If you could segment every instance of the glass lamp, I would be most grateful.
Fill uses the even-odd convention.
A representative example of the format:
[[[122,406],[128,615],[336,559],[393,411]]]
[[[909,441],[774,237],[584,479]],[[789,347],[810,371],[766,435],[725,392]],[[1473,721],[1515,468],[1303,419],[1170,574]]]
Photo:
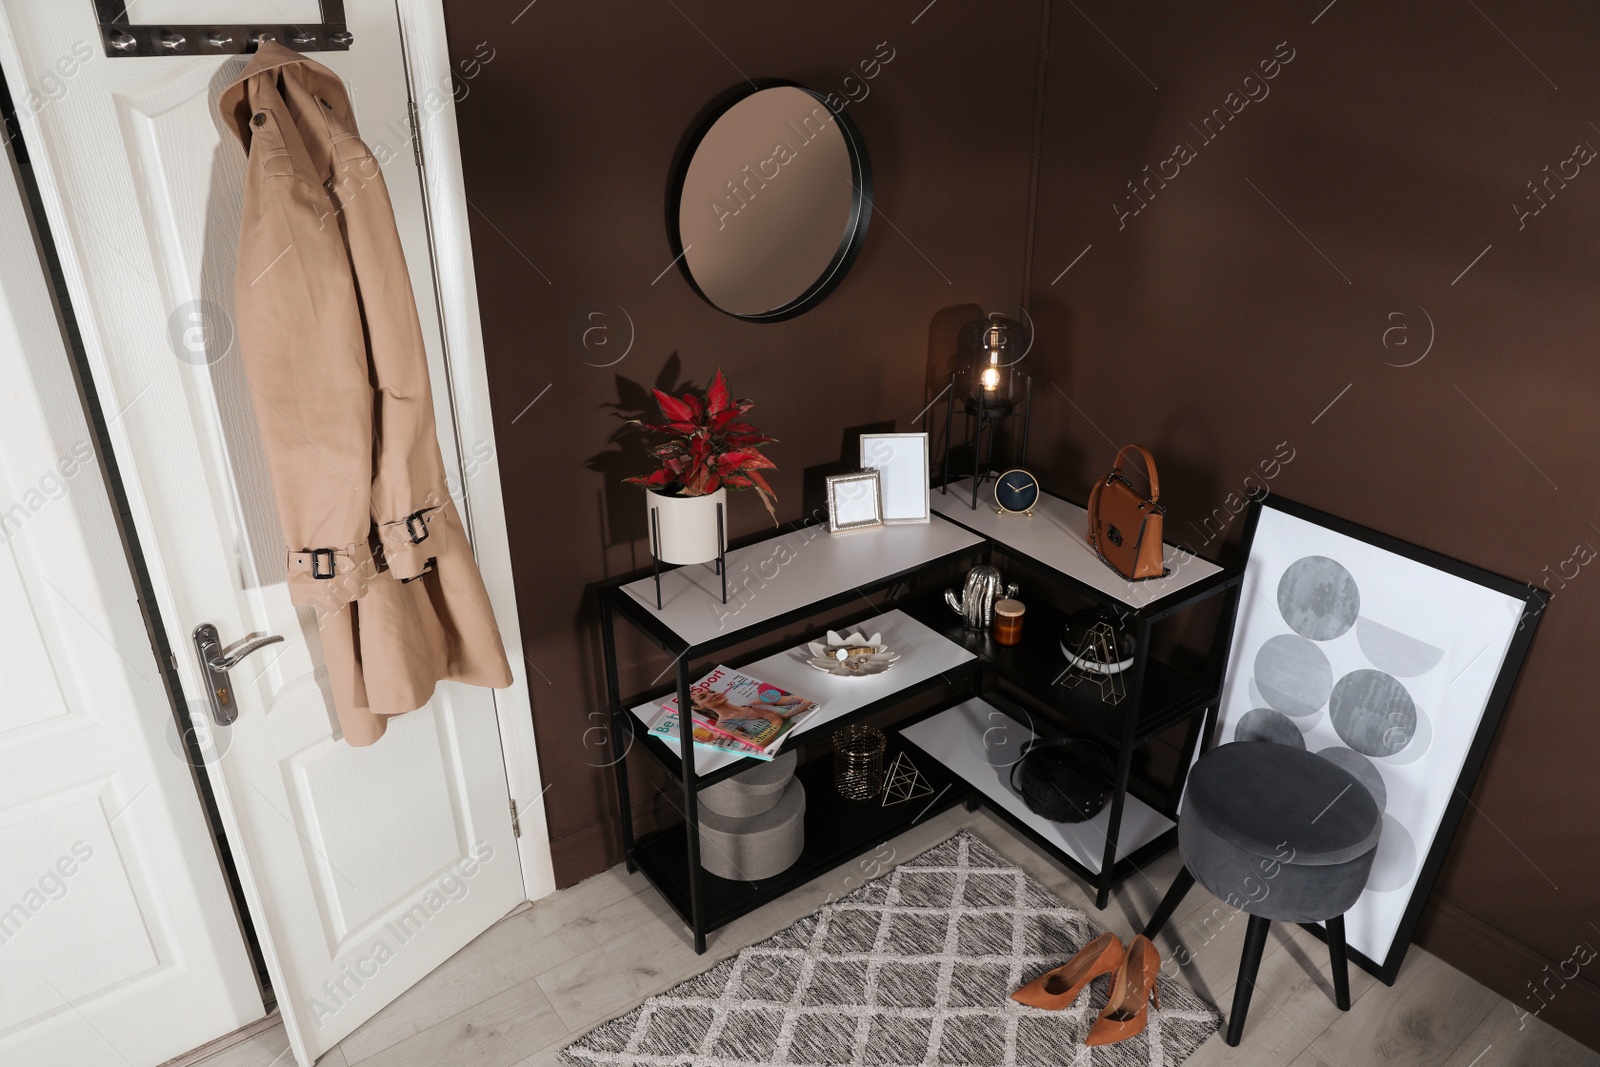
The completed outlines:
[[[967,323],[959,333],[956,364],[950,375],[943,442],[944,450],[943,477],[946,487],[952,476],[952,452],[959,456],[962,467],[970,462],[972,506],[976,510],[979,487],[1004,470],[1021,466],[1026,457],[1031,410],[1032,377],[1021,367],[1032,345],[1032,326],[1024,309],[1021,322],[997,312]],[[956,440],[954,425],[959,410],[964,413],[965,443]],[[995,468],[997,453],[1005,453],[1006,466]],[[1007,422],[1013,416],[1018,416],[1020,423]]]
[[[968,368],[969,395],[966,406],[969,411],[982,417],[1008,416],[1013,410],[1017,365],[1025,348],[1021,337],[1023,330],[1021,324],[998,313],[992,313],[987,319],[970,325],[964,333],[964,338]]]

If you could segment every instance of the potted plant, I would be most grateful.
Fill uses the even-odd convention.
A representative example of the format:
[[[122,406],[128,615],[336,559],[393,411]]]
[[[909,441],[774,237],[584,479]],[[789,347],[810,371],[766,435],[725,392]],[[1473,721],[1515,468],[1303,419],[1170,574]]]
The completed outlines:
[[[758,450],[775,441],[741,418],[754,406],[750,400],[733,400],[723,372],[717,370],[703,397],[688,392],[676,399],[658,388],[653,391],[664,421],[657,423],[635,418],[627,423],[668,438],[650,450],[658,467],[648,474],[624,480],[646,488],[648,518],[657,531],[656,558],[666,564],[704,563],[716,559],[722,547],[717,540],[717,507],[725,504],[727,490],[756,490],[776,524],[774,494],[761,472],[776,465]]]

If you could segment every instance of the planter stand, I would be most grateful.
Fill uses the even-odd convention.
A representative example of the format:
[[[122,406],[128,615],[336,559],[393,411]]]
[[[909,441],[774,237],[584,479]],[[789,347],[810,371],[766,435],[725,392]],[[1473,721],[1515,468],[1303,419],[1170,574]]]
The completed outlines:
[[[717,534],[718,554],[714,561],[715,571],[721,578],[721,601],[724,606],[727,602],[727,580],[725,559],[726,555],[724,505],[719,502],[716,506],[717,518]],[[661,571],[660,554],[659,512],[654,509],[650,510],[651,527],[652,569],[656,599],[657,611],[662,608],[660,582]]]

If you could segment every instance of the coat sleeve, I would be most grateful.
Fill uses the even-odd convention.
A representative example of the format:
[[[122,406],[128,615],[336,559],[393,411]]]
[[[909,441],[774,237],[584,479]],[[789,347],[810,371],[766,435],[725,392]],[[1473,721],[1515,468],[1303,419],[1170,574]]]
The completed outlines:
[[[348,258],[325,191],[297,173],[285,140],[286,110],[275,92],[254,98],[235,291],[239,343],[286,544],[289,589],[295,605],[333,607],[360,598],[374,570],[371,551],[372,400],[361,312]]]
[[[337,161],[331,192],[342,213],[357,290],[366,315],[367,338],[375,386],[375,445],[371,505],[388,570],[403,581],[428,571],[431,560],[445,554],[447,526],[440,510],[450,498],[438,441],[425,342],[389,194],[377,160],[338,113],[326,111]]]

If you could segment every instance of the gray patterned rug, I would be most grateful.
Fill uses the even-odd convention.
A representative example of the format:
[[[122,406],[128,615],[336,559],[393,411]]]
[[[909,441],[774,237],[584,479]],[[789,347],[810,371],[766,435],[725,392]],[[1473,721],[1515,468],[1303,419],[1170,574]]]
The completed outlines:
[[[1106,997],[1110,978],[1097,979],[1075,1003],[1059,1013],[1029,1008],[1009,1000],[1010,991],[1064,961],[1098,932],[1083,913],[1071,908],[968,832],[964,831],[788,927],[587,1034],[562,1051],[563,1062],[580,1067],[596,1064],[707,1067],[761,1064],[815,1065],[1076,1065],[1080,1067],[1177,1067],[1219,1026],[1219,1015],[1184,986],[1163,976],[1160,980],[1162,1011],[1151,1011],[1146,1033],[1116,1045],[1088,1048],[1081,1043]]]

